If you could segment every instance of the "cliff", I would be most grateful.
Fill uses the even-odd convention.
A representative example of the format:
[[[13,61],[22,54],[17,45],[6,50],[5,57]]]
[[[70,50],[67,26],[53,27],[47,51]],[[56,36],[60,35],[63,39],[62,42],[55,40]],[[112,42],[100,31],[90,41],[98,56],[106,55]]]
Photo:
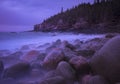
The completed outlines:
[[[65,31],[70,31],[87,32],[91,33],[94,32],[98,33],[111,32],[120,32],[120,5],[120,0],[105,0],[107,1],[102,0],[101,2],[98,0],[97,1],[99,2],[94,1],[96,2],[93,4],[87,3],[81,4],[72,8],[67,10],[64,12],[59,13],[43,21],[42,23],[34,25],[34,31]]]

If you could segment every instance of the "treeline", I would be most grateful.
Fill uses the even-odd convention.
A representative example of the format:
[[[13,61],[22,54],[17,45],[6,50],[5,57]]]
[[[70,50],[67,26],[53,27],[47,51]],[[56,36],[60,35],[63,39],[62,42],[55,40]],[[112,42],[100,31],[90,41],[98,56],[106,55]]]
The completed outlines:
[[[66,12],[61,11],[61,12],[45,20],[40,24],[35,25],[34,30],[37,31],[48,31],[61,30],[66,31],[73,30],[71,31],[76,30],[80,32],[98,32],[120,32],[120,0],[94,0],[94,4],[86,3],[81,4],[65,11]]]

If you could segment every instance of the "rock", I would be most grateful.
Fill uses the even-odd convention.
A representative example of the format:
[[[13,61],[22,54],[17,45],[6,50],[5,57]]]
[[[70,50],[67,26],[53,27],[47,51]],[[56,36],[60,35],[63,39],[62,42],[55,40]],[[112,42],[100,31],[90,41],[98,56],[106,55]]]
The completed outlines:
[[[118,34],[113,33],[109,33],[105,35],[105,38],[112,38],[116,36]]]
[[[60,76],[55,76],[57,77],[53,77],[45,79],[39,82],[38,84],[65,84],[65,82],[64,78]]]
[[[49,47],[46,48],[46,53],[48,53],[57,48],[59,48],[59,47],[61,44],[61,40],[59,38],[57,41],[52,43]]]
[[[57,64],[61,61],[64,60],[64,54],[61,49],[57,48],[53,50],[45,57],[45,59],[43,61],[43,66],[44,66],[49,69],[51,69],[56,68]]]
[[[29,45],[26,45],[22,46],[20,50],[26,50],[30,49]]]
[[[44,78],[48,78],[55,77],[60,75],[56,70],[52,70],[52,71],[47,72],[44,77]]]
[[[64,53],[65,57],[65,60],[68,61],[73,57],[76,57],[77,56],[75,52],[74,53],[71,49],[67,48],[63,48],[65,49],[62,49]]]
[[[87,75],[83,76],[83,77],[79,79],[82,84],[89,84],[89,81],[92,76],[90,75]]]
[[[2,74],[3,73],[4,67],[3,63],[4,62],[0,61],[0,79]]]
[[[90,57],[94,55],[95,51],[93,50],[89,50],[85,49],[87,50],[78,50],[76,51],[78,55],[81,55],[85,57]]]
[[[61,40],[59,38],[55,43],[54,41],[52,45],[58,46],[61,45]]]
[[[37,58],[39,55],[39,51],[35,50],[30,50],[32,51],[26,52],[28,53],[21,57],[22,60],[30,62],[36,59],[37,59]]]
[[[43,61],[46,55],[46,53],[39,53],[39,57],[38,55],[37,60]]]
[[[8,77],[13,78],[17,78],[22,76],[28,73],[30,69],[30,65],[29,64],[25,62],[20,62],[22,63],[18,63],[6,69],[5,70],[3,76],[5,78],[10,78]]]
[[[76,49],[77,49],[81,48],[79,47],[84,43],[78,39],[77,38],[74,42],[74,44],[73,44]]]
[[[37,82],[33,81],[19,81],[15,84],[37,84]]]
[[[110,80],[112,82],[120,82],[120,36],[117,36],[115,37],[110,40],[96,53],[92,58],[90,62],[91,68],[92,66],[93,71],[100,75],[101,75],[106,78]]]
[[[66,40],[61,43],[60,48],[65,49],[66,48],[70,48],[68,49],[74,50],[76,48],[74,46],[67,41]]]
[[[105,79],[103,78],[105,77],[99,76],[94,76],[89,78],[87,79],[89,80],[84,80],[84,83],[81,84],[109,84],[107,80]],[[86,82],[85,83],[85,81],[86,81]]]
[[[17,84],[16,80],[15,80],[11,78],[7,78],[9,79],[2,79],[0,80],[0,84]]]
[[[12,53],[11,51],[7,50],[0,50],[0,57],[1,57],[7,56]]]
[[[70,65],[70,64],[64,61],[63,61],[59,63],[56,70],[58,71],[60,75],[64,77],[65,79],[70,80],[74,80],[75,78],[75,71]]]
[[[77,57],[70,58],[72,59],[68,62],[77,70],[77,72],[81,74],[88,73],[89,73],[90,68],[88,63],[87,59],[81,56],[77,56]]]
[[[105,43],[110,39],[106,38],[94,38],[94,39],[84,42],[81,46],[79,50],[90,50],[97,51],[101,48],[102,48]]]

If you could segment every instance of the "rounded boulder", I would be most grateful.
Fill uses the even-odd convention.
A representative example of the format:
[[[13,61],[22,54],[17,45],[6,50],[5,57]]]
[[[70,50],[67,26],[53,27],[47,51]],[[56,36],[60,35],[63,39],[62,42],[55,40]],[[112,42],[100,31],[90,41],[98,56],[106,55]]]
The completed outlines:
[[[68,62],[78,71],[80,72],[78,73],[82,73],[90,71],[89,70],[89,65],[86,58],[85,58],[81,56],[78,56],[71,58],[72,59]]]
[[[75,78],[75,71],[70,65],[70,64],[64,61],[63,61],[59,63],[56,70],[58,71],[58,73],[66,79],[69,80],[74,80]]]
[[[91,66],[93,71],[100,75],[101,75],[106,78],[110,80],[112,82],[120,82],[120,36],[117,36],[113,38],[108,41],[95,55],[91,58],[90,63]]]
[[[8,77],[13,78],[17,78],[22,76],[28,73],[30,69],[30,67],[29,63],[23,62],[19,63],[18,63],[6,69],[5,70],[3,76],[5,78],[10,78]]]
[[[62,52],[63,51],[58,48],[57,48],[53,50],[45,57],[45,59],[43,61],[43,66],[49,69],[51,69],[56,68],[56,67],[60,61],[64,60],[64,53]]]
[[[82,84],[109,84],[107,80],[103,77],[98,75],[90,77],[87,81],[86,79],[87,82]]]

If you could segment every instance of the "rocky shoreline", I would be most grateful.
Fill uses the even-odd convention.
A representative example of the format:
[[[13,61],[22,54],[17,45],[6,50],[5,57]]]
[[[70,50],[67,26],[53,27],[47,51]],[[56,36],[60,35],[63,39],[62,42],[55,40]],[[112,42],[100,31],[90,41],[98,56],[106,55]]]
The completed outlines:
[[[68,41],[64,41],[58,40],[57,41],[52,43],[53,44],[45,44],[46,47],[44,51],[36,50],[32,50],[28,51],[26,50],[30,47],[26,46],[22,47],[22,50],[25,50],[23,51],[18,51],[7,56],[0,56],[0,84],[119,84],[120,80],[120,53],[120,35],[118,34],[107,34],[102,38],[95,38],[85,42],[83,42],[79,40],[75,40],[73,44],[69,43]],[[24,55],[23,52],[27,52]]]

